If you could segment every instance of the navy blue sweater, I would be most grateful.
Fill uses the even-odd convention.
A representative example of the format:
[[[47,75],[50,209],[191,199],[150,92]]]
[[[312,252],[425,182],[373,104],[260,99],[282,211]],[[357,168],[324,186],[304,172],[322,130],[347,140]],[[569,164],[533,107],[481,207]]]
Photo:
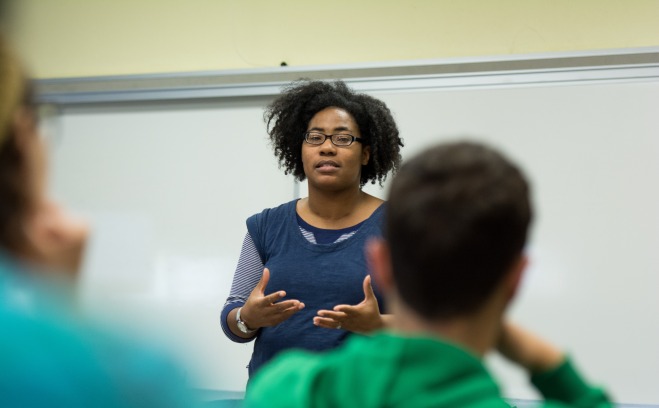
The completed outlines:
[[[280,290],[286,290],[288,299],[297,299],[305,304],[305,308],[277,326],[261,328],[258,333],[249,367],[250,378],[260,366],[284,349],[297,348],[320,351],[333,348],[340,344],[348,335],[347,331],[321,328],[313,325],[313,318],[320,309],[330,309],[339,304],[355,305],[364,300],[362,283],[368,272],[364,251],[365,244],[370,237],[381,236],[382,219],[384,214],[384,205],[379,208],[363,223],[351,238],[337,243],[315,244],[310,242],[301,234],[296,217],[296,202],[295,200],[252,216],[247,221],[248,230],[264,264],[270,271],[270,279],[265,294]],[[383,308],[382,299],[374,283],[374,289],[382,312]]]

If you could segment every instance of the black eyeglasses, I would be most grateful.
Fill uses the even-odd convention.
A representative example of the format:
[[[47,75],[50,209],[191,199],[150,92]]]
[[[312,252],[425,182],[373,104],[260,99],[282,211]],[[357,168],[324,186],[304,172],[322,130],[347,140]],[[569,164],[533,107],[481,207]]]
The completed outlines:
[[[355,141],[362,142],[363,138],[358,137],[348,134],[336,134],[328,135],[315,131],[311,131],[304,134],[304,140],[308,143],[312,145],[321,145],[325,142],[328,137],[335,146],[340,146],[342,147],[349,146]]]

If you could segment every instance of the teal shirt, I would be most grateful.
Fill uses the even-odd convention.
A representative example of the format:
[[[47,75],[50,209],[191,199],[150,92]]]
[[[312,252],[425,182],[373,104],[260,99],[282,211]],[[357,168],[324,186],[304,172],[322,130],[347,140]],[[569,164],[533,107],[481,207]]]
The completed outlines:
[[[34,272],[0,252],[0,407],[87,407],[197,407],[186,387],[184,374],[170,361],[157,351],[94,326],[80,318],[72,304],[72,288],[65,282],[49,281],[46,274]]]
[[[479,359],[464,349],[452,344],[431,338],[403,337],[387,333],[380,333],[370,337],[354,336],[342,347],[325,354],[296,351],[288,352],[277,358],[254,377],[247,390],[245,408],[312,407],[370,408],[375,407],[468,407],[475,408],[510,407],[500,395],[499,387]],[[532,378],[532,382],[547,399],[546,407],[612,407],[611,403],[602,391],[585,383],[567,360],[563,365],[552,371]]]

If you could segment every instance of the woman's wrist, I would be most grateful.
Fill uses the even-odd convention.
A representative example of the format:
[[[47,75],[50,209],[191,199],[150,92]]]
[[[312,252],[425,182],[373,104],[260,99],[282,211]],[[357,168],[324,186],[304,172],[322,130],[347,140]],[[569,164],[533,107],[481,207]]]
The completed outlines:
[[[237,320],[238,320],[242,321],[243,325],[250,331],[255,331],[259,328],[255,326],[250,316],[248,309],[246,309],[244,305],[242,307],[238,308],[237,313]]]

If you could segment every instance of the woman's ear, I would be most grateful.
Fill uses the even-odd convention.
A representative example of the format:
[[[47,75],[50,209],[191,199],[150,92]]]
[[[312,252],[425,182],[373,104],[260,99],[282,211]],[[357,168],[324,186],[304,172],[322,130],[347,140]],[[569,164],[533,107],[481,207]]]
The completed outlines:
[[[383,239],[380,238],[370,239],[366,246],[366,255],[371,274],[377,285],[384,293],[388,293],[395,289],[393,280],[390,253],[388,245]]]
[[[367,165],[369,161],[370,158],[371,148],[370,146],[364,146],[362,150],[362,157],[361,164],[363,165]]]

